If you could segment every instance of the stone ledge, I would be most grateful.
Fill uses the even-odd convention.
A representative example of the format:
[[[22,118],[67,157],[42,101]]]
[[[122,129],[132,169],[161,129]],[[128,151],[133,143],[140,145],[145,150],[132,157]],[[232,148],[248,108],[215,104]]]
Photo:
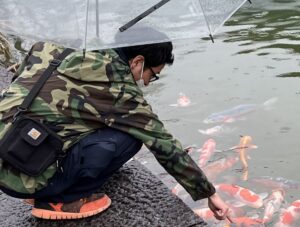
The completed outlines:
[[[9,197],[1,193],[0,196],[1,205],[0,210],[0,227],[20,227],[61,226],[68,227],[79,226],[124,227],[156,227],[160,226],[165,227],[187,227],[192,226],[198,227],[207,225],[198,217],[194,214],[190,208],[185,205],[182,201],[172,194],[168,188],[154,175],[137,161],[131,161],[118,171],[102,189],[112,200],[112,204],[110,208],[104,212],[100,214],[90,218],[73,221],[49,221],[36,219],[30,215],[31,206],[24,203],[21,200]]]

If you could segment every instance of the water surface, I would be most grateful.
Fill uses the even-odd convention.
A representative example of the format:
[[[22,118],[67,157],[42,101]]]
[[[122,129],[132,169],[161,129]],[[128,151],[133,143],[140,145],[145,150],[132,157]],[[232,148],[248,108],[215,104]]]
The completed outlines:
[[[249,181],[241,180],[241,163],[237,164],[232,168],[219,175],[213,182],[218,183],[234,183],[248,188],[258,193],[271,193],[271,189],[265,186],[254,183],[250,180],[263,176],[279,177],[298,182],[300,178],[298,173],[300,156],[299,146],[300,122],[300,77],[300,2],[291,0],[254,0],[252,6],[246,3],[226,24],[219,35],[215,36],[215,43],[205,39],[179,41],[175,43],[175,53],[176,59],[173,67],[168,67],[162,75],[161,79],[146,89],[146,95],[154,110],[158,114],[168,130],[186,146],[191,145],[201,147],[204,142],[210,138],[215,139],[218,150],[225,150],[238,144],[240,139],[240,135],[251,135],[254,143],[259,148],[249,151]],[[218,123],[206,124],[202,121],[212,113],[223,111],[242,104],[256,104],[257,108],[240,119],[230,123]],[[157,163],[150,152],[144,150],[135,157],[140,161],[161,179],[171,189],[177,184]],[[9,37],[9,41],[15,45],[12,49],[13,57],[8,60],[1,57],[2,65],[8,65],[21,59],[29,45],[27,41],[21,41],[16,37]],[[207,129],[218,125],[222,125],[229,130],[216,136],[211,136],[200,134],[197,129]],[[176,102],[181,91],[191,99],[193,105],[184,108],[168,106]],[[287,187],[285,196],[286,204],[300,198],[299,189]],[[234,151],[215,153],[210,162],[232,155],[237,155]],[[198,208],[204,205],[200,202],[194,203],[189,197],[180,196],[191,208]],[[263,103],[272,97],[278,99],[270,108],[266,108]],[[260,216],[264,213],[262,207],[254,212]],[[199,154],[193,152],[191,156],[198,162]],[[249,215],[253,215],[253,209],[245,208]],[[274,224],[278,218],[278,214],[274,219]]]
[[[291,180],[300,181],[298,170],[300,155],[299,144],[300,122],[300,69],[300,1],[256,0],[250,6],[246,3],[242,9],[237,12],[223,28],[222,33],[217,36],[214,44],[207,40],[195,40],[175,43],[176,60],[174,65],[166,70],[161,79],[147,89],[147,96],[155,111],[164,122],[167,129],[186,146],[194,144],[199,147],[209,138],[215,138],[218,150],[226,149],[238,144],[241,135],[250,135],[258,149],[248,151],[251,158],[249,162],[249,182],[241,180],[241,164],[239,163],[219,176],[215,183],[227,183],[234,179],[234,183],[251,189],[258,193],[271,192],[269,188],[253,183],[250,180],[261,176],[280,177]],[[212,113],[223,111],[242,104],[258,104],[258,109],[244,116],[244,119],[225,124],[229,132],[214,136],[207,136],[199,133],[197,129],[207,129],[221,124],[206,124],[202,121]],[[176,183],[157,164],[150,152],[141,152],[137,157],[172,189]],[[175,103],[181,92],[189,96],[194,105],[183,108],[170,107],[169,104]],[[287,189],[285,197],[287,204],[300,198],[300,190]],[[264,108],[263,103],[274,96],[279,100],[270,108]],[[235,153],[218,153],[213,156],[212,161],[234,154]],[[183,200],[193,208],[201,206],[182,196]],[[257,211],[260,216],[263,212],[263,208]],[[194,154],[195,162],[199,156]],[[279,217],[274,217],[275,223]]]

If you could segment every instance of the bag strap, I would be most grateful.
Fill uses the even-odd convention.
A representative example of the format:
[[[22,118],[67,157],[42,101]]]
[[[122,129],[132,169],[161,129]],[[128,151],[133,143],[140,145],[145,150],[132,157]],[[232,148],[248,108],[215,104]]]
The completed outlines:
[[[45,83],[48,79],[61,63],[64,58],[74,51],[73,49],[67,48],[66,48],[59,56],[51,61],[48,67],[44,72],[36,83],[30,91],[26,98],[24,99],[22,103],[17,109],[18,110],[14,116],[13,118],[13,122],[16,118],[16,117],[24,112],[26,112],[32,103],[32,102],[44,85]]]

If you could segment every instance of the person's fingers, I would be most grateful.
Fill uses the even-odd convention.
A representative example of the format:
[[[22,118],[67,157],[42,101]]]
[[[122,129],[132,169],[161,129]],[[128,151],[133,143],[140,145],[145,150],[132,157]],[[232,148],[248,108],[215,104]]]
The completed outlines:
[[[232,211],[229,207],[228,210],[228,211],[226,215],[227,220],[231,223],[235,223],[234,218],[232,216]]]
[[[228,214],[226,218],[227,218],[230,223],[235,223],[234,219]]]
[[[226,216],[229,216],[229,208],[224,209],[226,210],[217,210],[216,213],[216,215],[217,213],[216,218],[220,220],[224,220],[228,217]]]

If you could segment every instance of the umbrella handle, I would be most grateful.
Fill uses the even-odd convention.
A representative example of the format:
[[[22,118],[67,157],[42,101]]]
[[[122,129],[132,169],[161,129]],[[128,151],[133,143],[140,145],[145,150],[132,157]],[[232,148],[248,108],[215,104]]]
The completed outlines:
[[[126,30],[131,27],[144,18],[158,9],[170,1],[171,0],[163,0],[161,1],[155,5],[151,7],[147,10],[139,15],[135,18],[119,28],[119,31],[122,32]]]

